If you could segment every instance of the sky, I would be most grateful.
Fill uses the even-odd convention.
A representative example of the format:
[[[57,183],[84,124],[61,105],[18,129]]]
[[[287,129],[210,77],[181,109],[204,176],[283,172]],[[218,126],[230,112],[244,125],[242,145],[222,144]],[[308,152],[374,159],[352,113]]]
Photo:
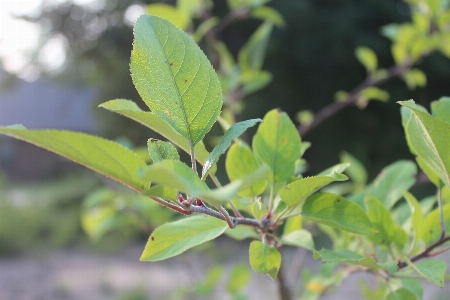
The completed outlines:
[[[64,38],[56,35],[48,36],[40,34],[43,29],[38,25],[22,20],[15,18],[14,15],[35,15],[39,13],[41,5],[44,1],[46,5],[58,4],[66,0],[0,0],[0,58],[3,62],[3,66],[0,67],[11,73],[15,74],[19,77],[28,81],[33,81],[37,79],[39,75],[39,71],[36,67],[29,63],[29,58],[32,51],[40,43],[44,45],[36,57],[39,62],[47,68],[50,72],[60,69],[64,63],[67,44]],[[75,4],[84,5],[102,5],[106,0],[72,0]]]

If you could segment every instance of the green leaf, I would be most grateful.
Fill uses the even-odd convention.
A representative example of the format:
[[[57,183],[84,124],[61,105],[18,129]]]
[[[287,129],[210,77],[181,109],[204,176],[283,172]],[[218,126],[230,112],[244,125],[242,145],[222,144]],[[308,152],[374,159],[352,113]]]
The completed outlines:
[[[149,139],[148,142],[148,148],[149,154],[153,161],[154,162],[158,162],[166,159],[169,160],[180,160],[179,154],[178,153],[176,149],[171,143],[157,140],[155,139]]]
[[[230,146],[232,141],[236,138],[243,134],[247,129],[253,126],[257,123],[263,121],[260,119],[252,119],[233,124],[226,132],[219,143],[212,151],[206,160],[204,166],[202,170],[202,180],[208,175],[209,171],[212,167],[217,161],[220,155],[226,152],[226,151]]]
[[[439,177],[436,173],[421,157],[417,156],[416,157],[416,161],[420,169],[425,173],[428,178],[435,186],[439,188],[443,186],[443,182],[441,181]]]
[[[195,215],[195,216],[184,218],[178,221],[167,223],[155,229],[151,235],[140,258],[141,261],[159,261],[178,255],[187,250],[219,236],[226,230],[227,226],[226,222],[209,216],[199,215]]]
[[[146,167],[142,172],[142,178],[171,188],[192,195],[200,193],[202,191],[208,191],[209,189],[205,182],[200,179],[194,171],[182,162],[173,160],[163,160]]]
[[[346,152],[343,152],[340,156],[341,161],[344,163],[350,163],[349,167],[346,171],[346,173],[353,182],[358,185],[363,186],[367,183],[367,176],[368,178],[367,172],[364,166],[357,158]]]
[[[422,209],[419,203],[415,197],[410,193],[404,190],[403,195],[404,197],[407,202],[409,207],[411,211],[411,223],[413,228],[415,232],[415,242],[417,242],[419,238],[423,237],[423,233],[425,218]]]
[[[395,291],[388,294],[386,298],[386,300],[418,300],[418,298],[412,292],[405,288],[400,288]]]
[[[221,277],[223,272],[223,267],[221,266],[215,266],[211,268],[210,268],[207,273],[203,282],[197,283],[195,289],[196,293],[197,293],[202,296],[207,296],[211,294]]]
[[[314,251],[314,242],[312,237],[311,232],[308,231],[304,229],[300,229],[300,230],[293,231],[286,234],[283,234],[282,239],[282,243],[288,245],[297,247],[301,247],[307,249],[311,251]]]
[[[163,185],[156,185],[154,186],[153,186],[149,189],[143,192],[142,191],[142,195],[151,197],[149,196],[157,197],[168,200],[177,201],[178,201],[177,198],[178,190],[173,188],[168,187]]]
[[[408,71],[407,69],[403,75],[403,78],[409,89],[413,90],[417,87],[422,87],[426,86],[427,80],[426,76],[424,72],[418,69],[409,69]]]
[[[271,182],[280,182],[288,180],[294,174],[295,162],[300,156],[301,140],[296,128],[285,112],[275,109],[270,111],[266,114],[255,135],[252,144],[256,159],[261,163],[267,163],[270,167],[272,171]]]
[[[252,228],[247,226],[237,226],[234,228],[228,228],[225,232],[226,235],[234,239],[239,240],[243,240],[249,238],[256,238],[259,236],[257,232]]]
[[[415,183],[415,177],[417,173],[417,167],[412,161],[397,161],[384,168],[383,169],[372,183],[363,191],[352,195],[348,197],[351,200],[362,207],[364,207],[364,198],[371,196],[383,201],[383,203],[389,210],[402,196],[402,191],[407,190]]]
[[[267,165],[263,165],[253,172],[224,186],[220,188],[209,191],[193,191],[192,195],[217,205],[221,205],[232,198],[237,195],[237,193],[250,187],[256,182],[267,179],[270,175],[270,170]]]
[[[432,115],[442,122],[445,122],[450,123],[450,97],[441,97],[439,100],[431,102],[431,109]]]
[[[186,29],[190,22],[189,15],[184,14],[184,13],[175,7],[162,3],[153,3],[155,4],[150,4],[146,6],[146,13],[161,17],[167,19],[177,27],[182,30]]]
[[[230,181],[234,181],[238,179],[242,178],[248,174],[258,169],[258,164],[251,150],[244,142],[238,141],[231,146],[227,154],[225,164],[226,171]],[[252,197],[257,196],[263,193],[266,187],[266,180],[260,180],[251,185],[249,188],[241,191],[237,194],[243,197]]]
[[[250,265],[255,272],[260,273],[267,274],[274,280],[276,279],[281,265],[281,255],[275,247],[266,244],[259,241],[254,241],[250,244],[249,255]]]
[[[286,235],[292,232],[302,229],[302,217],[300,216],[295,216],[288,218],[285,222],[285,223],[283,231],[283,235]]]
[[[291,183],[286,186],[281,190],[280,195],[281,198],[285,203],[288,207],[295,207],[302,203],[305,199],[320,189],[335,181],[342,181],[347,180],[347,176],[337,173],[332,174],[324,176],[315,176],[302,178]]]
[[[219,116],[222,105],[222,94],[218,78],[208,59],[196,44],[190,37],[167,20],[155,16],[146,15],[139,17],[134,28],[134,40],[131,61],[131,75],[137,90],[144,101],[153,112],[166,122],[193,145],[201,141]]]
[[[251,276],[247,265],[243,264],[238,264],[233,267],[233,268],[230,273],[229,279],[226,286],[227,289],[230,293],[235,294],[239,292],[242,289],[250,282]]]
[[[378,271],[385,268],[378,264],[373,257],[364,257],[352,251],[344,249],[344,250],[333,251],[325,249],[321,249],[323,250],[313,252],[313,257],[316,259],[321,258],[323,263],[347,263],[362,266],[374,271]]]
[[[389,93],[383,90],[376,87],[367,87],[360,92],[360,96],[362,100],[367,102],[369,100],[377,100],[383,102],[387,102],[389,99]]]
[[[16,138],[46,149],[87,167],[99,173],[111,178],[136,190],[141,191],[147,189],[151,183],[145,181],[138,177],[138,170],[146,166],[145,161],[140,158],[133,152],[127,148],[117,143],[95,136],[83,133],[61,130],[33,130],[19,129],[7,127],[0,127],[0,133]]]
[[[242,72],[245,72],[251,70],[261,70],[263,64],[266,51],[270,38],[271,33],[273,28],[273,23],[270,21],[265,21],[252,35],[247,42],[241,49],[238,54],[238,62]]]
[[[375,235],[369,236],[368,237],[371,241],[377,244],[389,246],[393,243],[401,250],[405,247],[408,241],[408,236],[404,230],[398,225],[394,221],[392,216],[387,208],[377,199],[373,197],[369,197],[364,200],[366,205],[369,219],[379,232]]]
[[[138,122],[160,134],[178,146],[189,154],[190,152],[190,147],[187,140],[176,132],[163,120],[155,114],[141,110],[133,101],[122,99],[115,99],[117,100],[112,100],[99,105],[101,107],[120,114]],[[203,143],[198,143],[195,147],[196,158],[203,166],[209,153],[205,148]]]
[[[284,27],[285,23],[283,18],[281,14],[276,10],[270,7],[266,6],[262,6],[254,9],[249,13],[251,17],[260,19],[272,22],[274,24],[279,27]]]
[[[193,38],[196,43],[199,43],[205,35],[220,23],[220,19],[217,17],[211,17],[201,23],[197,28],[194,34],[193,33]]]
[[[260,220],[267,215],[268,210],[264,203],[263,204],[259,198],[258,200],[254,202],[252,206],[252,210],[253,214],[256,219]]]
[[[444,287],[445,281],[444,277],[447,266],[446,261],[429,259],[414,264],[412,263],[408,264],[413,267],[416,271],[424,277],[431,282],[435,284],[439,287]]]
[[[423,225],[422,223],[423,229],[421,230],[422,236],[421,234],[421,239],[428,245],[436,241],[440,237],[441,233],[441,223],[439,207],[430,212],[426,217]],[[450,230],[450,203],[443,206],[444,219],[446,230]]]
[[[368,72],[374,72],[377,68],[378,65],[376,53],[371,49],[367,47],[360,46],[355,49],[355,55],[361,64],[365,67]]]
[[[410,109],[411,113],[405,128],[406,135],[410,146],[414,151],[414,153],[423,159],[436,173],[445,184],[450,187],[450,124],[439,120],[426,113],[420,111],[413,107],[410,101],[398,102],[409,109]]]
[[[301,214],[302,216],[317,222],[347,231],[355,233],[372,235],[377,231],[362,208],[341,196],[329,193],[317,193],[306,200],[303,206]]]

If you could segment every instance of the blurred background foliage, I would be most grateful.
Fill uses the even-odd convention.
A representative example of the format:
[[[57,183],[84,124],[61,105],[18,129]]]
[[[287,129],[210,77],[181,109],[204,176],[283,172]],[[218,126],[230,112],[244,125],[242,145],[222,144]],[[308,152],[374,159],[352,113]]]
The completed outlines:
[[[395,64],[391,54],[391,41],[381,34],[381,27],[391,23],[410,22],[412,10],[407,2],[399,0],[305,0],[247,1],[205,0],[204,5],[209,8],[208,13],[192,11],[193,21],[185,30],[191,33],[210,16],[216,16],[224,20],[230,18],[230,3],[236,5],[232,21],[220,28],[215,37],[225,45],[234,60],[239,60],[239,53],[265,21],[247,15],[248,11],[239,9],[239,3],[264,4],[278,11],[284,21],[274,25],[266,44],[267,50],[261,68],[266,71],[261,77],[269,84],[262,89],[245,90],[245,84],[227,83],[230,98],[225,100],[232,119],[262,118],[267,111],[277,107],[287,112],[298,125],[297,112],[305,110],[315,112],[334,101],[336,90],[349,91],[364,80],[367,72],[355,56],[355,47],[367,46],[376,52],[379,67],[386,68]],[[41,28],[40,43],[29,57],[29,65],[38,70],[41,77],[62,83],[82,87],[88,86],[96,91],[92,108],[97,113],[100,135],[113,139],[124,139],[131,146],[144,146],[149,137],[157,137],[150,130],[128,119],[97,108],[97,104],[113,99],[122,98],[134,100],[142,109],[146,109],[132,83],[128,69],[133,38],[132,27],[134,19],[145,10],[145,5],[159,3],[176,6],[176,1],[103,0],[94,5],[79,4],[75,1],[44,2],[39,13],[32,16],[21,16],[26,20],[39,24]],[[385,166],[399,159],[412,158],[405,141],[397,101],[411,99],[426,107],[441,96],[450,94],[450,60],[437,52],[422,59],[417,66],[427,75],[427,86],[410,90],[401,79],[393,79],[379,86],[390,94],[389,102],[371,101],[364,110],[352,105],[308,133],[303,139],[312,142],[312,147],[305,155],[309,168],[307,174],[314,174],[338,162],[340,153],[346,151],[358,158],[369,171],[369,177],[373,178]],[[47,210],[68,224],[48,234],[48,223],[35,226],[32,220],[44,219],[53,225],[37,198],[27,209],[36,212],[34,205],[39,205],[42,216],[16,218],[12,212],[0,219],[0,223],[17,222],[34,236],[45,236],[56,245],[68,245],[74,241],[68,231],[79,234],[80,226],[75,216],[82,210],[86,213],[82,222],[85,229],[97,221],[95,213],[90,208],[102,208],[102,214],[109,212],[115,216],[108,219],[110,223],[99,225],[89,232],[95,237],[113,228],[133,228],[146,235],[156,223],[146,224],[127,218],[138,210],[145,215],[154,207],[135,207],[139,202],[134,195],[101,188],[100,180],[91,180],[85,189],[78,189],[72,194],[65,188],[73,184],[60,179],[45,186],[51,191],[61,186],[66,195],[58,194],[61,201],[45,201]],[[38,59],[40,50],[53,36],[63,39],[66,56],[64,64],[57,70],[50,69]],[[224,72],[223,81],[233,78],[233,69],[217,56],[217,49],[211,48],[206,36],[199,44],[211,58],[212,64]],[[1,231],[5,226],[0,225],[0,252],[12,252],[21,247],[27,248],[30,244],[8,244],[12,237]],[[85,201],[81,209],[79,204],[82,197],[96,189]],[[212,149],[215,138],[206,139],[207,148]],[[137,237],[125,229],[123,236]],[[211,135],[221,134],[218,125]],[[6,83],[11,86],[11,76]],[[34,188],[27,184],[25,190]],[[223,181],[225,175],[218,174]]]

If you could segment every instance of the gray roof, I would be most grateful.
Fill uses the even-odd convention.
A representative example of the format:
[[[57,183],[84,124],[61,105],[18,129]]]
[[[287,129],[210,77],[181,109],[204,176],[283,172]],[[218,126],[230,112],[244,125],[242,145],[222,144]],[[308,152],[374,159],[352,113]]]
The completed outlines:
[[[16,124],[21,124],[28,128],[50,128],[74,130],[93,133],[95,130],[95,123],[93,113],[94,106],[92,102],[94,95],[94,91],[83,88],[77,88],[47,81],[40,80],[33,82],[28,82],[18,79],[17,84],[11,89],[0,90],[0,126],[6,126]]]

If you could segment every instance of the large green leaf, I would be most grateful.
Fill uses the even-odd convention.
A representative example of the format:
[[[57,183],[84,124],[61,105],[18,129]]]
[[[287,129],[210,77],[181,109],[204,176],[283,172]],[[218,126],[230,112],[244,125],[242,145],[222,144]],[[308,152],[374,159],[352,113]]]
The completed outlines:
[[[226,157],[225,166],[227,174],[230,180],[234,181],[247,175],[248,174],[253,172],[258,169],[258,164],[250,148],[243,142],[239,141],[232,145],[229,150]],[[243,197],[252,197],[257,196],[264,192],[266,185],[266,180],[261,180],[256,182],[251,186],[247,189],[241,191],[237,194]]]
[[[148,148],[149,154],[153,161],[154,162],[158,162],[166,159],[171,160],[180,160],[179,154],[178,153],[176,149],[171,143],[157,140],[155,139],[149,139],[148,142]]]
[[[433,243],[440,237],[441,233],[441,226],[440,211],[439,207],[429,213],[425,218],[424,223],[422,223],[423,228],[422,228],[420,237],[427,245]],[[450,231],[450,204],[448,204],[443,206],[443,210],[445,226],[447,231]]]
[[[219,236],[226,230],[227,226],[226,222],[209,216],[199,215],[185,218],[175,222],[167,223],[155,229],[151,235],[140,258],[141,261],[157,261],[166,259],[178,255],[187,250]]]
[[[184,137],[193,145],[201,141],[219,116],[222,104],[222,94],[219,79],[207,58],[197,45],[190,37],[167,20],[155,16],[145,15],[139,17],[134,28],[134,40],[131,61],[131,75],[134,83],[140,95],[149,108]]]
[[[417,167],[413,162],[400,160],[391,164],[383,169],[372,183],[363,191],[349,196],[348,198],[362,207],[364,207],[364,199],[370,196],[374,197],[382,201],[387,208],[391,208],[402,196],[402,191],[407,190],[414,184],[417,171]]]
[[[414,107],[414,103],[411,99],[410,101],[404,101],[399,103],[410,110],[411,114],[407,121],[405,128],[406,135],[408,142],[414,153],[424,160],[427,165],[431,167],[445,184],[450,187],[450,124],[439,120],[436,118],[424,112],[420,111]]]
[[[150,183],[138,177],[138,170],[146,166],[145,161],[138,157],[134,152],[115,142],[98,137],[83,133],[61,130],[27,130],[23,128],[0,127],[0,133],[22,140],[56,153],[124,184],[136,190],[141,191],[148,188]]]
[[[249,254],[249,258],[250,264],[252,268],[255,272],[260,273],[267,274],[274,280],[276,279],[281,265],[281,255],[275,247],[259,241],[253,241],[250,245]]]
[[[387,295],[386,300],[417,300],[420,299],[416,297],[412,292],[405,288],[400,288],[395,291],[390,293]]]
[[[270,179],[273,182],[280,182],[288,180],[294,174],[295,162],[300,156],[301,146],[300,147],[301,140],[296,128],[285,112],[281,112],[278,108],[270,111],[266,114],[255,135],[252,144],[256,159],[261,162],[267,163],[272,170],[272,175]]]
[[[226,132],[219,143],[212,151],[206,160],[204,166],[202,170],[202,179],[204,179],[208,174],[210,170],[218,160],[219,156],[226,152],[226,151],[230,146],[232,141],[236,138],[243,134],[248,128],[253,126],[257,123],[263,121],[260,119],[252,119],[233,124]]]
[[[285,202],[288,207],[294,207],[300,204],[301,202],[314,193],[332,182],[337,181],[342,181],[347,180],[347,176],[337,173],[327,176],[315,176],[302,178],[291,183],[286,186],[281,190],[280,195],[281,199]]]
[[[127,117],[138,122],[160,134],[178,146],[186,152],[190,154],[190,147],[187,140],[176,132],[163,120],[154,113],[141,110],[133,101],[122,99],[116,99],[104,103],[98,106]],[[195,148],[196,159],[203,165],[210,153],[205,148],[203,143],[198,143]],[[215,166],[212,170],[216,168]]]
[[[304,229],[300,229],[300,230],[291,231],[291,232],[284,234],[283,233],[282,240],[283,244],[284,244],[297,247],[301,247],[309,250],[312,251],[314,250],[314,243],[311,232],[308,231]]]
[[[313,256],[316,259],[321,258],[323,263],[331,263],[342,262],[365,267],[374,271],[378,271],[381,269],[385,269],[392,273],[395,271],[396,267],[397,262],[394,262],[395,268],[391,268],[391,266],[382,265],[377,263],[373,257],[364,257],[352,251],[344,249],[344,250],[333,251],[325,249],[318,251],[314,251]]]
[[[395,223],[391,214],[387,208],[383,205],[381,201],[373,197],[369,197],[365,199],[365,203],[367,208],[368,216],[373,225],[377,228],[378,232],[376,235],[369,236],[367,237],[375,243],[388,246],[393,243],[401,250],[404,248],[408,240],[408,236],[404,230],[400,226]]]
[[[301,215],[316,222],[327,225],[347,231],[355,233],[372,235],[372,234],[376,233],[376,229],[371,222],[362,208],[341,196],[329,193],[317,193],[306,200],[302,209]]]

